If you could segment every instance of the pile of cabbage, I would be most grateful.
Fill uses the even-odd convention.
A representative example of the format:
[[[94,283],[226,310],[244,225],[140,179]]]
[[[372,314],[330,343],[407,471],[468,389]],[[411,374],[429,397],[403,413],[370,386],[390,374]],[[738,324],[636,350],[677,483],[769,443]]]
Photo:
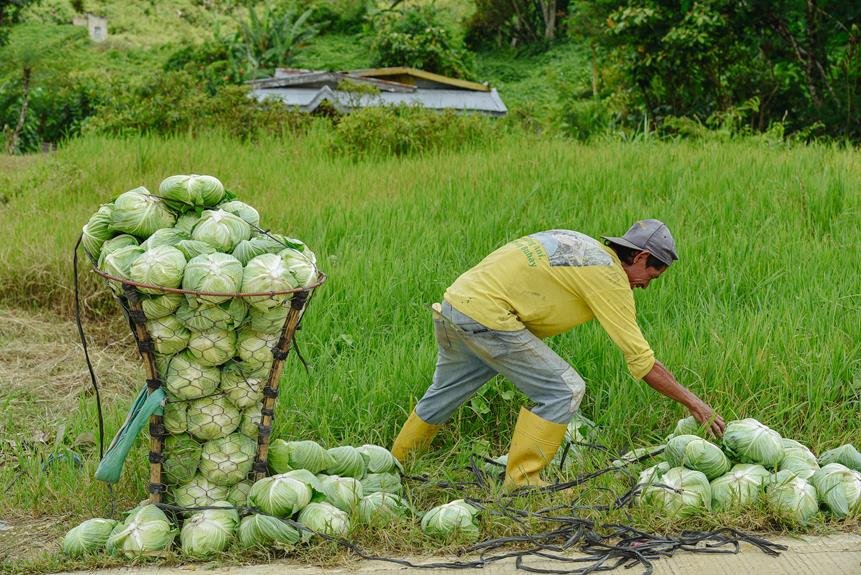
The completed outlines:
[[[171,492],[168,502],[182,509],[171,520],[160,507],[143,502],[121,522],[101,518],[87,520],[68,532],[62,543],[63,550],[72,557],[102,552],[134,556],[164,554],[177,542],[182,554],[193,558],[210,556],[228,549],[258,548],[262,549],[289,548],[311,539],[315,533],[336,537],[345,537],[355,525],[383,528],[412,517],[415,513],[403,495],[400,464],[387,449],[376,445],[344,446],[326,449],[313,441],[286,441],[279,439],[271,444],[269,462],[273,475],[254,482],[245,479],[231,486],[214,483],[198,472],[186,483]],[[191,468],[195,454],[186,451],[179,456]],[[437,529],[445,521],[437,520],[434,525]]]
[[[640,472],[637,486],[641,503],[655,507],[670,517],[684,517],[715,511],[737,510],[742,507],[762,503],[790,521],[805,524],[821,510],[839,518],[861,515],[861,455],[853,445],[847,444],[823,453],[818,457],[809,449],[797,441],[783,437],[754,418],[728,422],[720,445],[706,438],[691,416],[679,421],[674,432],[667,438],[663,461]]]
[[[232,297],[237,293],[281,292],[310,286],[317,278],[316,257],[302,241],[262,230],[259,212],[227,191],[217,178],[204,175],[174,175],[162,181],[155,195],[142,186],[119,195],[113,202],[101,206],[82,228],[82,244],[86,253],[98,268],[111,276],[152,287],[139,287],[147,330],[152,339],[158,372],[167,395],[162,421],[168,434],[164,447],[163,477],[169,498],[186,507],[195,504],[201,490],[227,493],[247,477],[255,458],[264,387],[273,362],[272,348],[277,344],[289,309],[290,293],[268,296]],[[111,288],[119,295],[123,294],[120,282],[109,282]],[[181,289],[196,293],[172,293],[164,289]]]

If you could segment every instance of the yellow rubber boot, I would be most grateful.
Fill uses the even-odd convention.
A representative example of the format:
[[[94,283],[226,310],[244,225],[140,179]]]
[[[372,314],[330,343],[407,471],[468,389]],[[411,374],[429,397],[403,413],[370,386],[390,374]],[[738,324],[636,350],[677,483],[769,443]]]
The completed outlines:
[[[403,426],[392,447],[391,452],[399,462],[404,463],[409,454],[418,449],[423,448],[428,446],[439,430],[441,426],[427,423],[418,416],[414,409]]]
[[[558,424],[544,419],[525,408],[521,408],[514,430],[509,451],[504,484],[505,489],[510,490],[525,486],[544,486],[549,485],[540,479],[539,474],[552,460],[564,437],[567,428],[566,424]]]

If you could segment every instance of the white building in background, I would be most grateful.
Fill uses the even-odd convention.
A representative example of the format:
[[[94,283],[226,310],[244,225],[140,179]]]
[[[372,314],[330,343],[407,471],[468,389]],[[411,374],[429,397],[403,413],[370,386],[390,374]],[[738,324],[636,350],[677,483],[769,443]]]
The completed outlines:
[[[76,26],[82,26],[87,28],[89,36],[92,41],[100,43],[105,41],[108,36],[107,19],[103,17],[97,16],[90,14],[79,16],[75,16],[72,23]]]

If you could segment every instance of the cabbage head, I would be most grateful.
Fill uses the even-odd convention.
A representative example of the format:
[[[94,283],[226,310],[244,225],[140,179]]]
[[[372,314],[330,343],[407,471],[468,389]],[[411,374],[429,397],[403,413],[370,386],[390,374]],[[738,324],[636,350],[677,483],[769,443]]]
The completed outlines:
[[[151,194],[142,186],[119,195],[114,203],[114,208],[111,214],[111,226],[114,230],[132,235],[139,238],[147,238],[159,229],[173,227],[175,220],[175,216],[161,199]]]
[[[246,507],[248,504],[248,497],[252,484],[251,480],[245,480],[230,487],[227,500],[230,504],[236,507]]]
[[[358,508],[358,514],[361,522],[370,526],[384,527],[392,523],[403,519],[410,514],[410,508],[406,501],[396,494],[383,492],[377,492],[365,496],[360,500]]]
[[[361,454],[365,461],[368,473],[390,473],[403,472],[403,468],[400,462],[392,455],[390,451],[383,447],[371,444],[366,444],[356,448]]]
[[[181,434],[187,432],[187,411],[188,405],[185,400],[178,400],[169,395],[164,406],[163,423],[166,431],[171,434]]]
[[[241,285],[243,269],[241,263],[231,255],[216,252],[211,254],[204,254],[193,258],[187,263],[181,286],[184,290],[215,293],[220,295],[195,296],[195,301],[199,303],[219,304],[232,298],[232,294],[238,293]]]
[[[239,298],[232,298],[219,304],[204,303],[199,305],[192,299],[186,298],[176,311],[176,316],[188,329],[196,331],[204,331],[213,329],[228,330],[235,330],[244,322],[247,312],[247,305]]]
[[[108,255],[121,248],[132,246],[138,246],[139,244],[138,240],[133,236],[126,234],[122,234],[107,240],[103,243],[98,256],[98,268],[104,270],[104,263],[105,259]]]
[[[279,242],[276,238],[265,235],[256,235],[249,240],[245,240],[241,242],[234,248],[233,255],[245,265],[255,257],[266,253],[277,254],[285,248],[285,245]]]
[[[812,476],[811,482],[816,489],[820,501],[825,504],[835,517],[842,518],[861,513],[861,474],[839,463],[828,463]]]
[[[249,311],[248,316],[249,324],[251,330],[266,334],[273,335],[281,333],[290,310],[288,306],[284,305],[282,306],[276,306],[264,312],[253,308]]]
[[[129,279],[129,271],[132,264],[135,260],[142,256],[144,250],[138,246],[134,245],[119,248],[109,253],[104,259],[101,265],[101,270],[111,276],[125,280]],[[120,296],[123,292],[122,285],[112,281],[109,285],[114,292]]]
[[[179,228],[174,227],[172,228],[164,228],[157,230],[144,241],[140,245],[147,250],[160,246],[170,246],[175,247],[181,241],[186,240],[190,240],[189,232]]]
[[[692,415],[688,417],[678,420],[673,431],[666,439],[668,441],[674,437],[682,435],[692,435],[700,437],[704,437],[703,429]]]
[[[185,299],[182,294],[174,293],[168,293],[163,295],[156,295],[143,297],[141,301],[142,308],[147,319],[158,319],[173,314]]]
[[[238,408],[229,401],[225,396],[220,394],[193,400],[189,404],[187,414],[188,432],[196,438],[202,440],[207,441],[228,436],[238,428],[241,421],[241,413]]]
[[[357,508],[359,501],[364,496],[362,486],[358,479],[350,477],[328,476],[319,476],[322,492],[325,496],[324,500],[341,510],[350,513],[354,512]]]
[[[251,206],[238,200],[232,200],[219,204],[217,207],[222,210],[238,216],[254,227],[259,227],[260,221],[260,217],[258,211]]]
[[[152,340],[156,352],[161,354],[168,355],[176,354],[186,348],[189,342],[190,333],[175,316],[170,315],[163,317],[147,321],[146,328]]]
[[[682,466],[704,473],[710,480],[718,477],[729,471],[731,466],[730,461],[718,446],[704,439],[698,438],[689,442],[685,445]]]
[[[237,354],[243,363],[243,369],[246,371],[264,371],[268,372],[272,365],[274,360],[272,350],[277,344],[281,335],[275,334],[266,334],[254,331],[247,328],[242,328],[237,335]]]
[[[710,510],[712,496],[710,483],[703,473],[682,467],[673,467],[662,476],[659,482],[648,486],[643,490],[642,500],[645,504],[657,506],[670,517],[686,517]]]
[[[166,370],[165,381],[166,391],[175,398],[181,400],[188,400],[200,398],[213,394],[219,386],[221,377],[220,370],[216,367],[202,366],[189,352],[185,351],[172,357]]]
[[[351,446],[341,446],[326,450],[332,460],[332,464],[328,466],[325,470],[327,474],[360,479],[366,474],[366,465],[361,453],[355,448]]]
[[[256,440],[259,434],[259,426],[262,421],[261,405],[257,404],[246,408],[242,411],[242,416],[239,431],[246,436]]]
[[[717,510],[733,508],[746,505],[754,501],[762,490],[766,481],[771,475],[764,467],[754,464],[736,464],[729,472],[711,481],[712,499],[712,507]]]
[[[254,514],[243,518],[239,528],[239,539],[242,546],[248,548],[254,547],[267,549],[271,547],[288,548],[302,541],[302,534],[295,528],[278,518],[260,514]]]
[[[190,208],[211,207],[216,205],[221,201],[225,194],[222,183],[215,177],[203,175],[175,175],[164,179],[159,186],[159,195],[164,198],[167,203],[178,210],[185,210]]]
[[[203,445],[199,468],[201,474],[214,485],[231,486],[241,482],[251,470],[256,455],[257,445],[256,441],[239,433],[234,433],[225,437],[212,440],[207,442]]]
[[[305,469],[297,469],[280,474],[281,477],[294,479],[299,481],[308,486],[312,491],[312,499],[317,494],[322,494],[323,492],[321,479],[325,475],[317,475]]]
[[[818,511],[818,504],[816,488],[804,479],[786,471],[780,471],[772,476],[766,486],[766,495],[771,506],[779,513],[797,523],[807,523]]]
[[[479,530],[475,519],[479,510],[460,499],[433,508],[422,517],[421,524],[422,531],[431,536],[447,539],[462,537],[473,541],[479,538]]]
[[[128,518],[124,524],[122,529],[112,534],[106,542],[106,546],[129,557],[160,555],[170,547],[176,535],[176,531],[163,513],[152,504],[142,508]]]
[[[206,255],[218,252],[215,248],[204,242],[197,240],[180,240],[174,247],[183,253],[187,261],[188,261],[200,255]]]
[[[234,357],[236,350],[236,336],[234,331],[218,329],[211,329],[203,331],[192,331],[188,343],[188,349],[190,353],[201,365],[210,367],[222,365]]]
[[[800,477],[809,480],[819,468],[816,456],[804,445],[794,440],[782,438],[782,443],[784,446],[784,457],[779,466],[779,470],[784,471],[789,471]]]
[[[284,292],[298,287],[295,277],[282,258],[274,254],[262,254],[251,259],[244,268],[241,290],[244,293]],[[291,299],[293,293],[284,293],[276,295],[248,296],[246,300],[251,307],[263,312],[268,311],[275,307],[282,307],[285,302]]]
[[[349,532],[350,526],[350,522],[348,514],[327,502],[314,502],[308,504],[300,513],[297,520],[303,525],[315,532],[337,537],[339,536],[343,537]]]
[[[113,209],[113,204],[104,204],[94,213],[83,227],[82,232],[82,244],[87,254],[92,261],[98,260],[104,242],[112,238],[115,234],[111,227],[111,216]]]
[[[224,507],[224,509],[208,509],[196,512],[186,519],[180,533],[180,541],[183,554],[195,557],[205,557],[226,550],[233,539],[239,523],[239,513],[226,501],[212,502],[211,507]]]
[[[700,438],[695,435],[689,435],[685,434],[673,437],[668,440],[664,453],[665,458],[671,467],[677,467],[682,465],[684,460],[685,452],[687,444]]]
[[[268,461],[271,468],[277,473],[285,473],[292,470],[304,469],[316,474],[329,467],[332,463],[331,457],[326,450],[317,443],[310,440],[292,441],[288,442],[278,438],[270,446],[268,454]]]
[[[182,433],[177,435],[169,435],[164,442],[164,458],[162,467],[166,484],[185,484],[193,480],[201,461],[202,447],[197,441],[187,434]]]
[[[846,444],[837,448],[823,452],[818,460],[821,465],[827,465],[831,463],[839,463],[855,471],[861,472],[861,453],[851,444]]]
[[[176,228],[184,231],[190,235],[194,227],[199,220],[199,216],[195,212],[191,211],[182,214],[178,217],[174,226]],[[214,251],[214,248],[209,247]],[[182,241],[188,241],[187,239]]]
[[[189,482],[169,490],[168,494],[175,504],[180,507],[187,508],[203,507],[208,506],[215,502],[226,500],[229,492],[228,488],[224,486],[220,486],[210,483],[203,475],[198,474]]]
[[[360,480],[365,494],[369,494],[381,491],[398,494],[402,493],[402,487],[400,475],[396,473],[368,473]]]
[[[276,475],[256,481],[252,486],[248,496],[249,503],[264,513],[280,517],[288,517],[302,509],[311,501],[312,491],[309,486],[296,479]]]
[[[643,486],[645,486],[655,482],[659,482],[662,476],[672,468],[668,462],[664,461],[659,463],[640,472],[637,484]]]
[[[776,469],[779,465],[784,456],[784,448],[781,436],[776,432],[752,418],[732,421],[727,424],[723,438],[724,446],[732,459],[739,462],[759,464],[769,469]]]
[[[209,244],[220,252],[230,254],[238,243],[251,237],[251,229],[248,223],[237,215],[221,210],[205,210],[191,233],[191,239],[202,241]]]
[[[113,519],[94,518],[85,521],[70,530],[65,536],[62,542],[62,549],[65,554],[75,558],[103,551],[106,543],[112,532],[119,523]]]
[[[260,403],[263,398],[262,391],[268,380],[268,372],[258,371],[247,373],[245,367],[237,362],[228,362],[222,368],[220,389],[239,409],[244,409]]]
[[[317,277],[317,271],[316,267],[307,256],[291,248],[288,248],[278,253],[294,279],[296,287],[306,287],[313,283]]]

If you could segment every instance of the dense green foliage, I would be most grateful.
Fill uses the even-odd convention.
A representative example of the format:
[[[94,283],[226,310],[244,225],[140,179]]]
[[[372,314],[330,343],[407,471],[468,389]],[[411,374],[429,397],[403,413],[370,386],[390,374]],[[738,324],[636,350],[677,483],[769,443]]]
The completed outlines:
[[[723,125],[758,131],[766,130],[773,122],[782,122],[791,131],[814,129],[816,133],[858,139],[861,134],[861,4],[836,0],[795,0],[738,2],[731,0],[680,1],[676,0],[603,0],[572,3],[571,32],[607,50],[605,65],[618,66],[624,72],[620,83],[604,86],[611,92],[628,94],[630,105],[641,106],[656,125],[669,116],[694,118],[713,127]]]
[[[381,67],[392,66],[405,66],[445,75],[463,78],[470,77],[473,65],[471,53],[464,48],[462,40],[442,21],[439,11],[430,5],[378,13],[371,20],[373,35],[371,46],[376,64]]]

